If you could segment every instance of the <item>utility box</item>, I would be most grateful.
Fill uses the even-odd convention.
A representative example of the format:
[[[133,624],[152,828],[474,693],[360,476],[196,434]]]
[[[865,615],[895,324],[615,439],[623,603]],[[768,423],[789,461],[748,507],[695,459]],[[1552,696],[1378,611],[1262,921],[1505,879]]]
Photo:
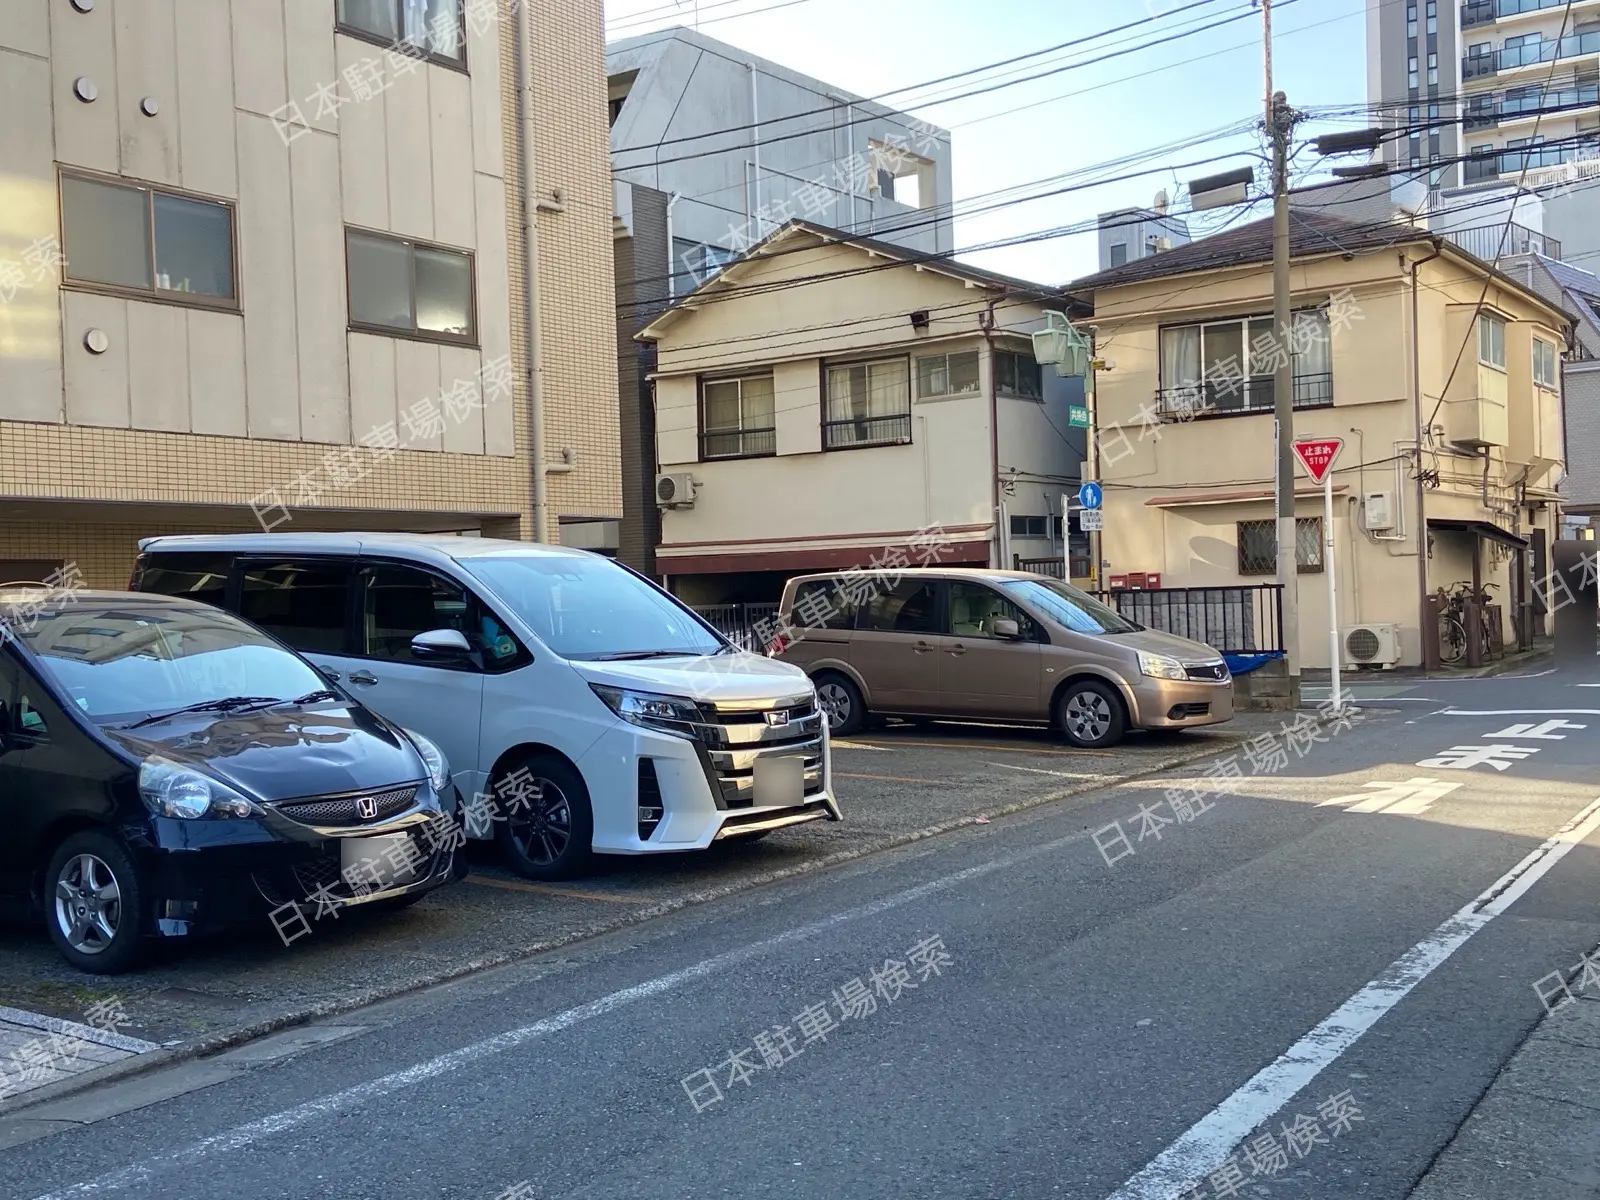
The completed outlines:
[[[1390,490],[1374,490],[1363,493],[1363,505],[1364,527],[1367,531],[1376,532],[1389,531],[1395,529],[1393,495]]]

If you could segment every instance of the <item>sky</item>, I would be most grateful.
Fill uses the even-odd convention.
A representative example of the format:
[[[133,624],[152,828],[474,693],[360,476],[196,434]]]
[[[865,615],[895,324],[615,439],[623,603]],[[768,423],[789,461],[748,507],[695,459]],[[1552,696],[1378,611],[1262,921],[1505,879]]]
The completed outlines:
[[[1262,143],[1257,124],[1264,109],[1263,24],[1248,0],[914,0],[698,0],[701,30],[708,35],[865,97],[909,88],[882,101],[951,130],[958,253],[984,267],[1055,284],[1096,270],[1097,242],[1092,231],[973,253],[968,248],[1092,220],[1101,211],[1151,203],[1159,188],[1176,195],[1183,181],[1248,164]],[[1273,0],[1275,86],[1298,108],[1360,105],[1366,101],[1365,8],[1405,0]],[[1164,146],[1174,148],[1133,166],[1099,172],[1096,177],[1152,168],[1150,173],[962,217],[961,203]],[[606,0],[608,38],[614,40],[679,24],[694,25],[696,0]],[[933,87],[912,85],[1112,29],[1151,16],[1162,19],[984,76]],[[939,97],[1070,65],[1072,69],[940,104]],[[1300,135],[1367,124],[1352,117],[1301,126]],[[1182,148],[1175,145],[1232,127],[1245,131]],[[1172,34],[1230,17],[1234,22],[1178,39]],[[1296,160],[1297,170],[1314,170],[1309,150]],[[1120,50],[1131,52],[1096,63],[1084,61]],[[1211,223],[1233,214],[1207,214]]]

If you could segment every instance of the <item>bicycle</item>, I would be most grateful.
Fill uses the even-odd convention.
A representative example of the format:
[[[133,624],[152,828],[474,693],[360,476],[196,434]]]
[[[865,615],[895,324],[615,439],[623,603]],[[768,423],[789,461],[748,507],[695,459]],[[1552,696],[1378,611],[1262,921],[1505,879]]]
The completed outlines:
[[[1448,591],[1442,587],[1436,590],[1442,602],[1439,618],[1440,662],[1453,665],[1465,656],[1467,645],[1466,602],[1474,596],[1471,582],[1461,580]],[[1483,607],[1489,599],[1489,592],[1499,585],[1491,584],[1484,585],[1477,595],[1480,648],[1480,660],[1487,660],[1493,653],[1493,639]]]

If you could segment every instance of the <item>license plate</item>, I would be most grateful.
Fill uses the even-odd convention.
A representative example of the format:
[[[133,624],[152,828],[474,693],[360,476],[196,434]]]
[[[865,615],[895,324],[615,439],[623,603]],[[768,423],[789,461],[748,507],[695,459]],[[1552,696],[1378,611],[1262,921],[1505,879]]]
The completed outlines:
[[[759,757],[753,765],[754,789],[753,804],[758,807],[775,806],[794,806],[802,803],[804,794],[804,758],[796,755]]]
[[[362,880],[368,890],[385,890],[412,882],[416,873],[407,856],[399,847],[409,840],[409,835],[402,833],[345,839],[341,840],[341,865],[345,880]]]

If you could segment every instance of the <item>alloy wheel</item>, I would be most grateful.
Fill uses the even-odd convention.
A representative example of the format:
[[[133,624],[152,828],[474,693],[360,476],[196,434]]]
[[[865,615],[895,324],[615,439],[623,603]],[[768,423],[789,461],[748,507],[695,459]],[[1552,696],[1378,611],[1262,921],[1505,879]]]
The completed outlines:
[[[56,879],[54,900],[55,918],[59,929],[68,944],[82,954],[100,954],[111,945],[121,925],[122,912],[121,889],[113,872],[103,859],[91,853],[81,853],[67,860]]]
[[[511,820],[512,836],[529,859],[540,865],[549,865],[556,862],[565,852],[572,839],[572,815],[567,797],[556,784],[547,779],[536,779],[536,790],[527,799],[528,813],[525,818]]]
[[[1084,690],[1071,697],[1065,706],[1064,717],[1071,733],[1077,738],[1084,741],[1095,741],[1105,736],[1111,727],[1113,716],[1108,701],[1096,692]]]
[[[830,729],[836,729],[847,722],[851,716],[852,698],[843,686],[835,682],[824,682],[818,689],[818,698],[820,706],[829,721]]]

